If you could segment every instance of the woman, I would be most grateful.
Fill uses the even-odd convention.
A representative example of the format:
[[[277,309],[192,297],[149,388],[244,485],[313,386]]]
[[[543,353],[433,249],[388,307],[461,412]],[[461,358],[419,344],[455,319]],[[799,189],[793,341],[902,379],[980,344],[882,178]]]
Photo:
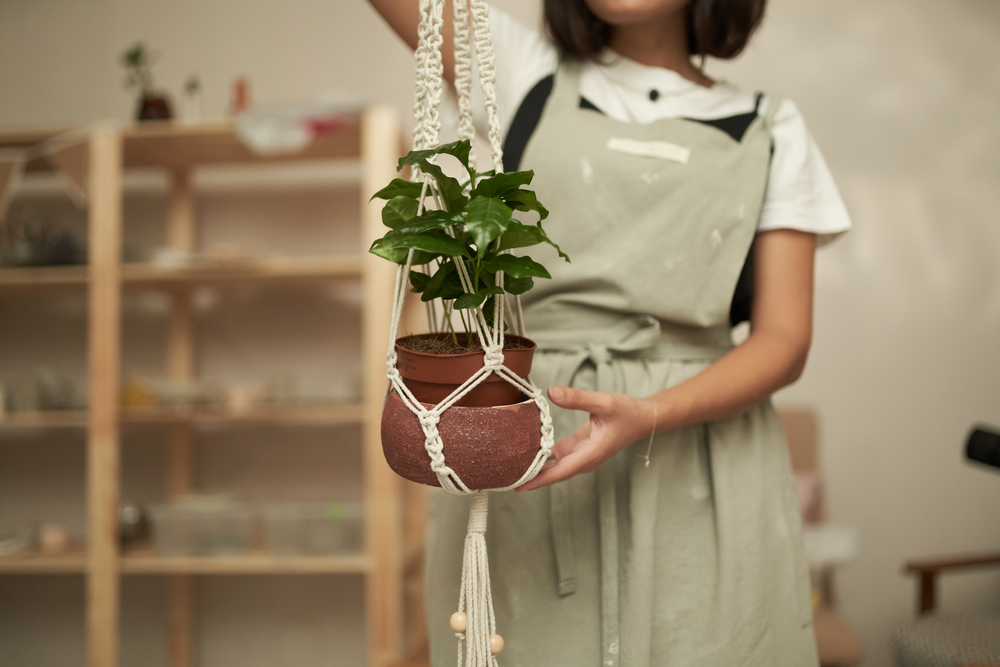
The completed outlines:
[[[739,54],[762,18],[765,0],[544,0],[550,42],[495,10],[491,11],[501,115],[510,120],[505,139],[505,168],[534,169],[537,195],[552,212],[545,229],[574,260],[569,266],[539,252],[554,276],[524,297],[528,334],[540,344],[531,378],[549,391],[558,440],[551,465],[516,493],[491,497],[489,543],[498,631],[508,640],[501,662],[510,666],[811,665],[817,663],[795,491],[784,439],[768,396],[801,375],[811,340],[813,257],[817,245],[851,226],[831,178],[793,103],[714,81],[692,62],[692,56],[734,57]],[[434,498],[428,541],[427,594],[432,660],[437,667],[454,659],[454,641],[446,621],[456,606],[468,504],[442,493]],[[369,0],[412,48],[417,44],[417,0]],[[739,346],[731,343],[731,325],[750,317],[750,334]],[[450,25],[445,21],[445,72],[453,62]]]

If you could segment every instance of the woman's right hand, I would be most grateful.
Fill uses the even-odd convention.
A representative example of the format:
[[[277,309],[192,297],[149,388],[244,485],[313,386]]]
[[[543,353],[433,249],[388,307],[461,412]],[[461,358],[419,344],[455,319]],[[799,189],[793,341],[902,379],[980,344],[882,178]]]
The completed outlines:
[[[417,47],[419,40],[418,28],[420,19],[419,8],[419,0],[367,0],[389,25],[414,51]],[[453,6],[451,0],[444,0],[442,35],[444,40],[441,48],[445,79],[450,85],[454,85],[454,53]]]

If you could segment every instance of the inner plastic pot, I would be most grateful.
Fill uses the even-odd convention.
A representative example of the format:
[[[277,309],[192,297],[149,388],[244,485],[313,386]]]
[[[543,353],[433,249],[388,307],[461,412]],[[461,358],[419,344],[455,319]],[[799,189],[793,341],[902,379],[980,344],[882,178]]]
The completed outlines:
[[[404,383],[419,401],[435,405],[445,399],[459,386],[483,367],[485,353],[481,350],[467,353],[447,355],[418,352],[403,347],[401,343],[408,340],[445,339],[451,338],[449,333],[433,333],[403,337],[396,340],[397,366]],[[459,400],[456,405],[466,407],[485,407],[517,404],[524,398],[519,389],[495,373],[491,373],[487,378]],[[524,347],[504,349],[504,366],[523,379],[529,375],[536,344],[528,338],[512,335],[505,335],[505,340],[518,343]],[[464,334],[459,336],[460,341],[464,339]]]
[[[443,413],[437,426],[442,440],[445,462],[469,488],[478,490],[506,487],[516,483],[532,464],[539,450],[541,441],[541,416],[537,405],[530,399],[514,405],[483,408],[451,407]],[[384,455],[391,469],[404,478],[432,486],[441,486],[431,468],[429,456],[425,448],[425,437],[418,418],[393,390],[387,396],[381,422],[381,435]],[[424,403],[425,408],[434,407]]]

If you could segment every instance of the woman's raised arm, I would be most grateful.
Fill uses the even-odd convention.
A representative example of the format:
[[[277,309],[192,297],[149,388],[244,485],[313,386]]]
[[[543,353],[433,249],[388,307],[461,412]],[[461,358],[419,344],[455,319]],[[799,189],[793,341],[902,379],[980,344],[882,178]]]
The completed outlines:
[[[411,49],[415,50],[418,44],[419,10],[419,0],[368,0],[372,6]],[[450,84],[454,85],[454,53],[453,8],[451,0],[445,0],[442,31],[443,40],[442,49],[442,57],[444,69],[444,78]]]

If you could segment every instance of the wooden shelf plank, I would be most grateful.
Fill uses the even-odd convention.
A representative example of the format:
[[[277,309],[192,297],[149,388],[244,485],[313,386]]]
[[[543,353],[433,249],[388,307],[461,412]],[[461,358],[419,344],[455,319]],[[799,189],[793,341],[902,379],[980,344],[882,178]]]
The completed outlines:
[[[76,129],[76,126],[55,125],[49,126],[8,127],[0,130],[0,148],[27,148],[43,142]]]
[[[39,287],[85,287],[88,279],[87,265],[72,265],[70,266],[54,266],[18,268],[0,267],[0,289]]]
[[[212,284],[281,281],[289,282],[302,281],[322,281],[335,278],[359,277],[361,273],[362,258],[359,254],[322,257],[282,257],[251,259],[232,263],[196,262],[186,266],[166,267],[141,263],[125,264],[122,268],[123,283],[127,286],[160,287],[185,284],[214,283]]]
[[[0,557],[0,574],[83,574],[86,570],[86,553],[81,550],[75,550],[61,554],[43,554],[35,552]]]
[[[281,257],[259,258],[227,263],[207,261],[196,261],[186,266],[170,267],[144,263],[130,263],[122,265],[122,280],[125,287],[167,287],[180,285],[241,283],[294,282],[318,282],[341,278],[357,278],[362,274],[363,257],[352,255],[306,257]],[[88,284],[88,266],[59,266],[52,267],[0,268],[0,291],[8,291],[39,288],[82,288]]]
[[[242,556],[201,556],[159,557],[150,550],[139,550],[126,553],[121,559],[121,572],[128,574],[331,574],[367,574],[371,569],[371,559],[364,555],[275,557],[263,551],[257,551]]]
[[[365,574],[371,570],[371,559],[364,555],[275,557],[263,551],[256,551],[244,556],[213,556],[161,557],[146,549],[127,553],[119,559],[121,572],[128,574]],[[0,557],[0,574],[83,574],[86,570],[86,555],[84,551],[74,551],[63,554],[49,555],[32,552],[24,554]]]
[[[132,125],[123,132],[125,167],[155,167],[178,168],[202,165],[253,163],[263,164],[279,162],[338,159],[356,159],[360,153],[360,117],[348,116],[341,127],[317,140],[301,151],[264,155],[255,154],[240,140],[231,121],[190,125],[180,125],[169,122],[154,122]]]
[[[0,429],[37,428],[81,428],[87,426],[87,410],[50,410],[48,411],[18,411],[6,412],[0,416]]]
[[[237,413],[220,410],[185,408],[151,408],[124,410],[120,411],[120,423],[127,424],[168,425],[173,424],[224,424],[257,423],[333,425],[362,423],[364,411],[362,404],[339,404],[294,405],[282,406],[262,406],[246,412]],[[50,411],[32,411],[8,412],[0,416],[0,429],[51,428],[85,428],[88,423],[87,410],[54,410]]]
[[[363,406],[356,404],[327,404],[315,405],[259,407],[250,411],[237,413],[205,410],[168,408],[155,408],[136,410],[126,410],[121,413],[122,422],[128,424],[218,423],[256,423],[323,424],[341,424],[360,423],[363,417]]]

